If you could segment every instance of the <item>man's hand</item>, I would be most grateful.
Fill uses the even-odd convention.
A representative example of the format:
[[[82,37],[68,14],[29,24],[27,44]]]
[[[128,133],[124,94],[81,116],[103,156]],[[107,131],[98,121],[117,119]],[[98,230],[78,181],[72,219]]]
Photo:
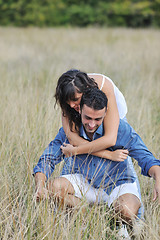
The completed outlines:
[[[158,197],[158,201],[160,205],[160,166],[154,165],[156,166],[152,166],[149,170],[149,172],[148,172],[150,176],[152,176],[155,180],[155,184],[153,192],[153,201],[155,201]]]
[[[61,149],[63,153],[66,157],[70,157],[74,155],[76,155],[76,149],[78,149],[70,144],[63,143],[63,146],[62,144]]]
[[[35,175],[36,192],[35,197],[36,195],[36,201],[39,202],[39,201],[47,198],[48,196],[48,191],[45,187],[45,185],[46,177],[44,173],[38,172]]]
[[[110,151],[109,155],[110,155],[109,159],[113,161],[118,161],[122,162],[126,159],[127,159],[129,153],[127,149],[117,149],[119,150],[111,151]]]
[[[158,201],[160,205],[160,181],[157,180],[155,183],[155,184],[153,192],[153,201],[155,201],[158,197]]]
[[[47,199],[48,195],[48,190],[44,187],[39,186],[36,191],[35,197],[36,195],[36,201],[39,202],[42,200],[43,200]]]

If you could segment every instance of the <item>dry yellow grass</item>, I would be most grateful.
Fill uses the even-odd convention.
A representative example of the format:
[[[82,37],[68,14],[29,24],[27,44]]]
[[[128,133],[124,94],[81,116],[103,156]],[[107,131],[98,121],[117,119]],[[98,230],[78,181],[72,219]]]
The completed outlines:
[[[81,210],[69,220],[63,211],[53,212],[49,202],[43,203],[37,206],[34,200],[34,180],[32,176],[32,170],[44,149],[55,136],[61,124],[60,108],[54,108],[54,94],[57,78],[65,71],[71,68],[77,68],[87,72],[97,72],[105,74],[111,78],[124,94],[128,105],[128,120],[141,136],[146,144],[156,157],[160,158],[160,77],[160,31],[152,29],[145,30],[94,28],[83,29],[75,28],[40,29],[36,28],[0,28],[0,94],[1,98],[0,107],[0,128],[1,132],[0,145],[0,239],[40,239],[115,239],[116,232],[110,229],[109,224],[111,217],[110,211],[104,206],[99,207],[93,206],[89,211],[86,205],[88,213],[85,219],[87,225],[83,226]],[[141,235],[136,239],[159,239],[159,231],[160,219],[158,203],[152,203],[152,196],[153,180],[140,175],[140,181],[145,210],[145,223]],[[140,171],[136,164],[138,175]]]

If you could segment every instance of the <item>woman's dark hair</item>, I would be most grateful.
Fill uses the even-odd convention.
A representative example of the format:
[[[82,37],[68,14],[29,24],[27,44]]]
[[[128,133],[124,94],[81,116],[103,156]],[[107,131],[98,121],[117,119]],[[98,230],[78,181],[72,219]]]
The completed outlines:
[[[87,74],[84,72],[79,71],[79,70],[74,69],[66,72],[62,74],[58,80],[55,95],[56,103],[58,103],[63,111],[63,115],[68,117],[69,121],[70,128],[72,131],[73,123],[74,123],[77,130],[79,128],[81,121],[80,115],[75,109],[71,108],[67,102],[76,100],[75,99],[75,94],[76,92],[80,93],[84,93],[88,88],[98,88],[97,84],[93,78],[89,78]]]
[[[98,89],[92,88],[87,90],[86,90],[84,94],[82,96],[80,104],[80,109],[82,110],[84,104],[89,107],[95,110],[100,110],[104,108],[106,108],[107,111],[107,106],[108,100],[106,95],[105,94],[105,93]]]

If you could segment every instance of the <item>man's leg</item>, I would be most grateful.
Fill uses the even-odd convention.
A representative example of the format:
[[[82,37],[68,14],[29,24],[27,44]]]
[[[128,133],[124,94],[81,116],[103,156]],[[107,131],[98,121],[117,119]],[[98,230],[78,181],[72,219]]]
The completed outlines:
[[[137,186],[138,190],[140,199],[141,200],[141,193],[140,186],[137,174],[134,168],[133,162],[131,157],[129,155],[127,159],[130,169],[131,169],[136,180],[135,179]],[[141,202],[141,206],[138,211],[138,215],[137,213],[138,218],[143,219],[144,215],[144,207],[142,202]],[[127,122],[128,122],[126,117],[124,117],[123,120]]]
[[[107,202],[108,196],[102,189],[97,189],[91,186],[82,174],[69,174],[67,175],[63,175],[60,177],[49,183],[48,188],[50,195],[54,195],[59,202],[60,203],[64,205],[64,204],[68,206],[73,207],[77,206],[81,201],[82,197],[83,198],[89,203],[93,203],[97,202],[98,204],[102,199],[102,202],[105,198],[105,202]]]
[[[134,183],[128,183],[122,184],[114,188],[110,195],[109,194],[108,204],[109,208],[112,205],[115,211],[116,215],[116,222],[118,233],[119,238],[117,239],[127,239],[127,240],[131,239],[127,230],[127,226],[128,224],[131,228],[137,217],[138,211],[141,205],[141,202],[136,182],[132,182]]]
[[[134,183],[128,183],[122,184],[114,188],[110,195],[109,196],[108,205],[111,206],[111,204],[114,208],[116,212],[119,212],[121,218],[129,223],[134,219],[136,219],[136,217],[138,213],[138,211],[141,205],[141,201],[140,198],[139,193],[136,182],[132,182]]]
[[[132,160],[130,156],[128,156],[128,162],[130,169],[131,169],[136,180],[135,181],[137,185],[138,190],[140,199],[141,201],[141,193],[140,186],[139,182],[138,177],[134,168]],[[144,215],[144,207],[142,201],[141,203],[141,207],[139,209],[137,214],[138,218],[143,219]]]
[[[132,224],[132,221],[137,218],[138,211],[141,205],[141,203],[138,197],[132,194],[128,193],[121,195],[113,204],[113,206],[115,210],[116,213],[118,213],[121,219],[130,224]]]
[[[71,182],[67,179],[63,177],[59,177],[48,183],[48,189],[51,196],[54,196],[55,200],[62,206],[74,207],[80,203],[81,199],[75,196],[75,191],[73,186]]]

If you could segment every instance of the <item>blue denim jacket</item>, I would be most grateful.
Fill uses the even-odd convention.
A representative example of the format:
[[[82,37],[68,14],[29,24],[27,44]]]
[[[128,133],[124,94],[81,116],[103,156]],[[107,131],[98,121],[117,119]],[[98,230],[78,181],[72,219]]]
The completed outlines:
[[[122,162],[117,162],[109,160],[104,158],[100,158],[92,155],[83,154],[67,158],[62,154],[60,147],[64,142],[69,143],[64,131],[61,127],[59,131],[53,142],[52,140],[49,145],[45,150],[34,169],[34,174],[37,172],[43,172],[48,179],[55,169],[55,165],[59,163],[64,159],[64,165],[62,171],[62,175],[66,174],[75,173],[80,173],[84,175],[93,186],[97,188],[102,187],[109,194],[114,187],[127,182],[135,182],[135,177],[128,163],[127,159]],[[120,119],[120,121],[117,138],[116,145],[108,149],[111,151],[121,148],[125,148],[129,150],[129,155],[138,161],[139,166],[141,167],[141,171],[143,175],[148,176],[148,170],[154,165],[160,165],[160,160],[156,159],[153,155],[147,148],[140,137],[128,123]],[[103,125],[100,125],[96,132],[94,134],[93,139],[99,138],[104,135]],[[84,138],[89,140],[82,126],[81,125],[80,132],[80,136],[84,137]]]

